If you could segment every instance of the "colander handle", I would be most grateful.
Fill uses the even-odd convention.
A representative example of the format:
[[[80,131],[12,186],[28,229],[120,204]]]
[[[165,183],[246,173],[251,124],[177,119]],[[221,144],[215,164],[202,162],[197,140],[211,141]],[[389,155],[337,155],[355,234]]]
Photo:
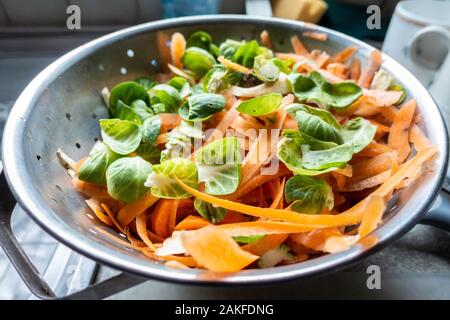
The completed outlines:
[[[428,211],[424,217],[420,222],[422,224],[430,225],[450,232],[450,193],[443,189],[437,198],[432,208]]]
[[[33,293],[40,298],[47,299],[51,299],[56,297],[53,291],[47,284],[24,251],[12,231],[11,224],[11,216],[16,202],[8,187],[7,183],[3,174],[0,174],[0,194],[2,194],[2,201],[0,201],[0,245],[3,249],[24,282]]]
[[[144,282],[146,279],[136,276],[124,273],[119,274],[102,282],[90,286],[82,290],[67,296],[61,297],[57,296],[43,278],[40,273],[31,261],[12,232],[11,223],[12,214],[16,201],[14,197],[11,193],[5,178],[1,171],[1,160],[0,163],[0,193],[2,196],[0,202],[0,246],[5,252],[14,267],[24,282],[33,294],[41,299],[101,299],[122,291]]]

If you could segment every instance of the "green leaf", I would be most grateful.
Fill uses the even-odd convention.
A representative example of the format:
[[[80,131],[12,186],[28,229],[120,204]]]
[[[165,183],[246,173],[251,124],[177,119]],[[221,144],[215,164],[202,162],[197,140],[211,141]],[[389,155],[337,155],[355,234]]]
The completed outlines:
[[[267,59],[264,55],[260,55],[255,58],[254,62],[253,71],[254,75],[259,79],[264,82],[274,82],[278,79],[280,71],[280,70],[276,64],[275,65],[274,59]]]
[[[125,157],[116,160],[109,166],[106,172],[106,177],[108,193],[115,199],[127,203],[134,202],[146,193],[149,189],[144,184],[148,175],[152,172],[152,166],[140,157]]]
[[[207,32],[201,31],[197,31],[191,34],[190,34],[187,40],[186,46],[187,48],[192,47],[197,47],[205,50],[209,52],[211,51],[212,38],[211,37]]]
[[[146,77],[142,76],[144,77],[139,77],[134,80],[134,82],[136,82],[144,87],[147,91],[157,84],[158,83],[154,80],[148,77]]]
[[[153,145],[156,141],[160,133],[161,123],[161,119],[160,117],[156,115],[149,118],[145,120],[141,127],[142,131],[142,142],[146,144]]]
[[[340,169],[340,166],[331,166],[325,169],[314,170],[306,168],[302,165],[304,161],[303,157],[302,146],[306,145],[312,150],[331,150],[339,145],[332,142],[323,142],[307,135],[297,130],[284,130],[283,133],[284,138],[279,142],[277,156],[288,168],[290,170],[296,174],[303,175],[317,175]]]
[[[173,87],[178,90],[182,99],[183,99],[190,95],[191,93],[191,88],[189,83],[186,79],[179,76],[174,76],[167,84]]]
[[[312,170],[325,170],[331,168],[343,168],[350,159],[351,161],[353,154],[353,149],[351,145],[343,144],[330,149],[318,150],[312,150],[310,145],[304,144],[306,145],[301,145],[302,159],[302,165],[305,169]]]
[[[255,59],[258,55],[263,55],[268,58],[272,58],[273,55],[271,51],[268,49],[259,45],[254,39],[252,41],[244,43],[243,45],[239,46],[232,56],[232,60],[237,63],[249,68],[253,67]]]
[[[338,129],[324,120],[320,117],[304,111],[297,111],[296,116],[297,123],[300,130],[310,136],[322,141],[334,142],[338,144],[343,144],[343,139]]]
[[[183,120],[182,120],[178,128],[179,132],[185,136],[188,137],[196,139],[202,139],[203,137],[203,133],[202,126],[201,122],[194,122]]]
[[[266,235],[254,235],[250,236],[233,236],[232,238],[237,242],[241,244],[248,244],[262,239]]]
[[[340,131],[341,134],[346,145],[350,145],[353,149],[353,153],[357,153],[364,149],[373,139],[375,135],[377,127],[367,120],[362,118],[358,117],[347,122]]]
[[[178,109],[180,103],[182,99],[180,94],[177,89],[172,86],[165,84],[158,84],[152,88],[149,92],[151,102],[153,110],[156,114],[161,113],[176,113]]]
[[[141,118],[135,113],[131,107],[122,102],[122,100],[118,100],[116,104],[115,113],[115,117],[122,120],[127,120],[133,122],[137,124],[141,124],[142,122]],[[142,101],[140,100],[135,100],[138,101]]]
[[[88,158],[84,161],[78,173],[78,178],[83,181],[102,185],[106,184],[106,171],[109,165],[121,156],[112,151],[107,145],[102,142],[97,142],[93,147],[90,153]]]
[[[158,164],[160,161],[161,155],[161,151],[153,145],[144,143],[139,145],[139,146],[136,150],[136,152],[140,157],[149,162],[152,164]]]
[[[134,112],[140,119],[142,121],[146,120],[146,119],[151,117],[154,115],[153,111],[149,108],[145,102],[144,100],[138,99],[139,100],[136,100],[131,104],[131,108]]]
[[[206,219],[211,222],[211,223],[216,224],[220,223],[224,218],[226,216],[227,210],[221,207],[216,207],[213,205],[207,202],[200,199],[195,199],[194,203],[194,207],[197,212],[205,219]]]
[[[340,124],[336,119],[329,111],[309,106],[304,104],[298,103],[295,103],[285,106],[285,110],[290,116],[295,118],[298,111],[303,111],[315,116],[319,117],[322,120],[333,127],[339,130],[340,130],[342,126]]]
[[[124,103],[120,99],[116,104],[116,118],[123,120],[128,120],[138,124],[140,124],[146,119],[153,116],[153,112],[147,105],[143,100],[136,100],[129,106]]]
[[[291,203],[290,208],[294,211],[307,214],[321,214],[326,207],[330,210],[334,207],[334,196],[331,187],[322,179],[305,176],[297,175],[292,177],[286,182],[285,191],[285,198],[288,203]]]
[[[288,75],[288,80],[292,88],[294,94],[301,102],[314,103],[325,109],[333,108],[339,110],[346,108],[362,95],[362,89],[353,82],[347,81],[336,83],[330,83],[325,80],[319,72],[313,70],[308,77],[301,74],[295,73]]]
[[[203,93],[195,95],[188,98],[186,103],[181,106],[179,110],[179,115],[184,119],[190,121],[203,121],[207,119],[215,113],[223,110],[225,106],[226,102],[225,97],[219,94],[207,93]]]
[[[134,101],[139,99],[144,101],[145,103],[149,103],[149,96],[146,89],[138,83],[133,81],[129,81],[120,83],[112,88],[109,101],[109,106],[111,114],[115,118],[117,115],[116,110],[117,106],[117,102],[120,100],[126,105],[130,106]]]
[[[203,80],[203,92],[218,93],[229,88],[231,85],[239,82],[241,78],[241,74],[232,71],[225,66],[220,64],[216,64],[210,69],[206,75]]]
[[[273,58],[272,60],[275,65],[277,66],[280,71],[286,74],[290,74],[291,72],[291,67],[293,63],[293,60],[281,60],[277,58]]]
[[[132,122],[127,120],[113,119],[102,119],[99,121],[101,129],[101,135],[104,142],[107,145],[111,148],[111,150],[121,155],[126,155],[131,153],[136,150],[140,143],[142,138],[141,128],[136,124]]]
[[[189,47],[185,52],[182,58],[183,65],[188,69],[193,71],[198,79],[204,76],[212,67],[216,62],[213,56],[207,51],[203,49],[195,47]]]
[[[239,48],[245,44],[245,41],[238,41],[230,39],[227,39],[227,40],[221,43],[219,47],[219,51],[220,55],[223,55],[224,57],[229,59],[233,57],[233,56]]]
[[[153,172],[149,174],[144,186],[151,187],[151,194],[159,198],[178,199],[185,199],[191,197],[191,194],[185,191],[177,182],[175,176],[189,186],[198,189],[198,174],[196,165],[190,160],[182,158],[175,158],[162,162],[161,164],[153,166]]]
[[[278,108],[281,103],[283,96],[279,93],[270,93],[247,100],[241,103],[237,108],[239,112],[254,116],[260,116],[270,114],[274,112]]]
[[[197,165],[200,181],[205,182],[205,192],[209,194],[218,195],[223,195],[233,193],[239,185],[241,177],[241,157],[239,140],[234,137],[230,137],[211,142],[195,153],[195,160]]]

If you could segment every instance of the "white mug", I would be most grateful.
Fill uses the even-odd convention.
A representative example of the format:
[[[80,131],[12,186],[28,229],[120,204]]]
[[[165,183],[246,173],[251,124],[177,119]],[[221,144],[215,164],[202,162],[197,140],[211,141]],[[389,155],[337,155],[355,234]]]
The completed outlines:
[[[382,50],[402,64],[407,68],[427,87],[441,109],[448,125],[450,122],[450,1],[426,0],[410,0],[401,2],[397,5],[386,35]]]

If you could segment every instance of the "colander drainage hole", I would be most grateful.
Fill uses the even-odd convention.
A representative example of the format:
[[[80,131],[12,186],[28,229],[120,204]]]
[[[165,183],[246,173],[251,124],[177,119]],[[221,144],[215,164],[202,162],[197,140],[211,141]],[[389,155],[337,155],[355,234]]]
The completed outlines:
[[[41,160],[41,156],[40,155],[36,155],[37,160],[40,161]]]
[[[77,142],[75,144],[76,148],[80,149],[81,148],[81,144]]]
[[[70,121],[72,118],[71,114],[70,113],[66,113],[65,116],[67,119],[68,120]]]

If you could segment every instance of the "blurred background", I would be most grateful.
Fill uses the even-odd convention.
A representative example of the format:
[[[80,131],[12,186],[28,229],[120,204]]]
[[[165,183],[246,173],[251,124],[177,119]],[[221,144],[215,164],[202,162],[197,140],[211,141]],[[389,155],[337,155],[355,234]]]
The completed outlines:
[[[401,55],[409,49],[405,39],[398,39],[398,34],[406,36],[410,27],[390,26],[398,0],[188,0],[0,0],[0,134],[10,109],[18,95],[39,71],[63,54],[76,47],[101,35],[132,25],[172,17],[205,14],[249,14],[279,17],[315,23],[353,36],[388,52],[408,67]],[[155,281],[148,281],[134,288],[115,294],[112,298],[186,299],[197,298],[392,298],[408,299],[413,298],[450,298],[450,237],[447,232],[425,226],[416,226],[412,231],[388,248],[350,269],[330,276],[299,282],[263,287],[259,290],[226,288],[222,290],[169,284]],[[117,271],[100,265],[71,251],[46,234],[30,220],[20,208],[16,207],[13,216],[13,227],[15,234],[32,260],[58,295],[66,295],[116,275]],[[0,299],[34,299],[4,254],[0,249]],[[428,10],[417,9],[426,13],[427,22],[419,20],[413,24],[419,29],[425,28],[436,15],[437,23],[450,30],[450,10],[442,12],[429,4],[431,0],[413,0],[425,3]],[[365,285],[367,265],[378,264],[383,272],[383,290],[368,291]],[[434,53],[439,51],[437,67],[430,74],[427,84],[431,86],[432,78],[444,61],[450,45],[443,39],[438,39],[431,47]],[[76,4],[81,10],[81,29],[69,30],[65,24],[69,15],[67,8]],[[367,20],[374,12],[379,15],[379,28],[368,28]],[[389,34],[395,50],[383,43]],[[425,50],[418,50],[419,57]],[[419,68],[416,74],[424,74]],[[408,21],[414,20],[413,14]]]

